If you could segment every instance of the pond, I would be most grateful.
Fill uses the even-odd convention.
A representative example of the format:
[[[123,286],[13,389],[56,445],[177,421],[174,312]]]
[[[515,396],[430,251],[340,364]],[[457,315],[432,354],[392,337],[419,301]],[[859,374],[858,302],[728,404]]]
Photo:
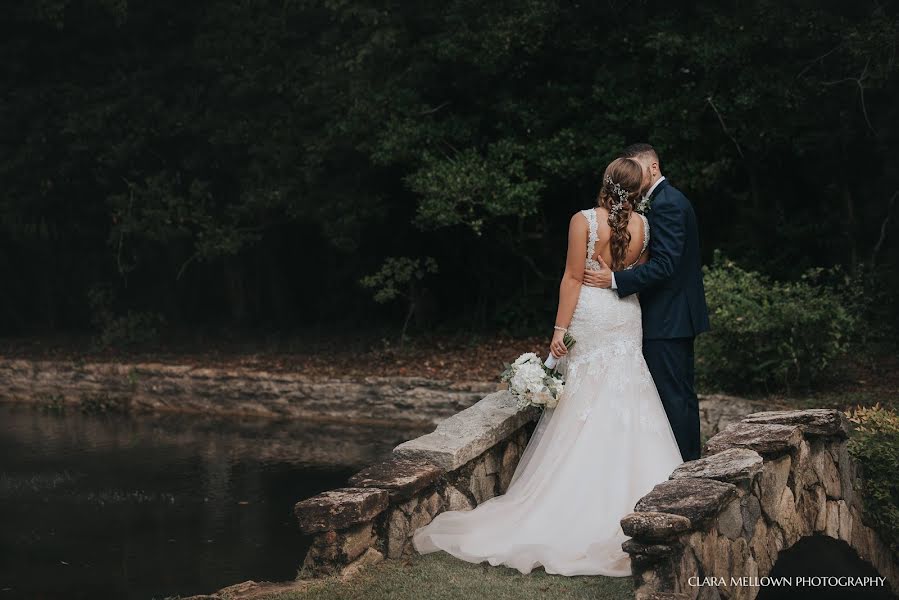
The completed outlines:
[[[0,598],[101,598],[144,599],[211,592],[248,579],[278,581],[293,579],[311,541],[300,533],[291,511],[297,501],[345,484],[346,478],[368,464],[388,456],[394,446],[428,431],[336,423],[209,418],[183,415],[87,415],[70,409],[62,414],[28,405],[0,404],[0,583]]]

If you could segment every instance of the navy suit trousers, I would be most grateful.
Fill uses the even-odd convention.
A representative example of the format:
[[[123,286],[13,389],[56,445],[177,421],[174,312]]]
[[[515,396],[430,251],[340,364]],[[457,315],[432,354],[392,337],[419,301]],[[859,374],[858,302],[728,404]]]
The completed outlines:
[[[694,337],[650,340],[643,340],[643,354],[660,396],[684,461],[694,460],[700,458],[700,433],[698,399],[694,389]]]

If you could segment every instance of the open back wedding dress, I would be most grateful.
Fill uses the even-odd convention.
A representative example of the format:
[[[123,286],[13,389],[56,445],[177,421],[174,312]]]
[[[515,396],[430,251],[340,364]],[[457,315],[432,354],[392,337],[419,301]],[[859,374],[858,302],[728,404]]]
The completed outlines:
[[[540,565],[550,574],[626,576],[630,574],[629,557],[620,546],[627,539],[618,523],[653,486],[665,480],[682,461],[678,446],[642,353],[641,309],[636,294],[620,299],[614,290],[583,286],[568,330],[577,342],[558,365],[567,382],[556,407],[544,409],[505,493],[487,500],[469,511],[444,511],[413,533],[413,547],[422,554],[443,550],[465,561],[509,566],[525,574]],[[595,208],[582,211],[589,224],[587,268],[599,270],[594,254],[598,234]],[[644,224],[644,252],[649,240],[649,226],[644,216]]]

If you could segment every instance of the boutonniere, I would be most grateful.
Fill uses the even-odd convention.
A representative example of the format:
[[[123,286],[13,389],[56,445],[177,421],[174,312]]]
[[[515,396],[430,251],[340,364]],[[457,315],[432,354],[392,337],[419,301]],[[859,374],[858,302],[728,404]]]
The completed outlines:
[[[644,214],[648,213],[651,209],[651,202],[650,197],[644,196],[641,200],[637,205],[635,210],[640,213]]]

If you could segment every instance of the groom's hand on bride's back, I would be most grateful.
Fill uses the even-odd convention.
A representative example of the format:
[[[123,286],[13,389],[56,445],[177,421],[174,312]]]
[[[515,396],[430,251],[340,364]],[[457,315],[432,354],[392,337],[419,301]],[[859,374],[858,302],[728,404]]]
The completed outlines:
[[[585,269],[583,277],[583,284],[591,287],[610,288],[612,283],[612,272],[608,267],[601,257],[598,258],[601,267],[599,271],[596,271]]]

